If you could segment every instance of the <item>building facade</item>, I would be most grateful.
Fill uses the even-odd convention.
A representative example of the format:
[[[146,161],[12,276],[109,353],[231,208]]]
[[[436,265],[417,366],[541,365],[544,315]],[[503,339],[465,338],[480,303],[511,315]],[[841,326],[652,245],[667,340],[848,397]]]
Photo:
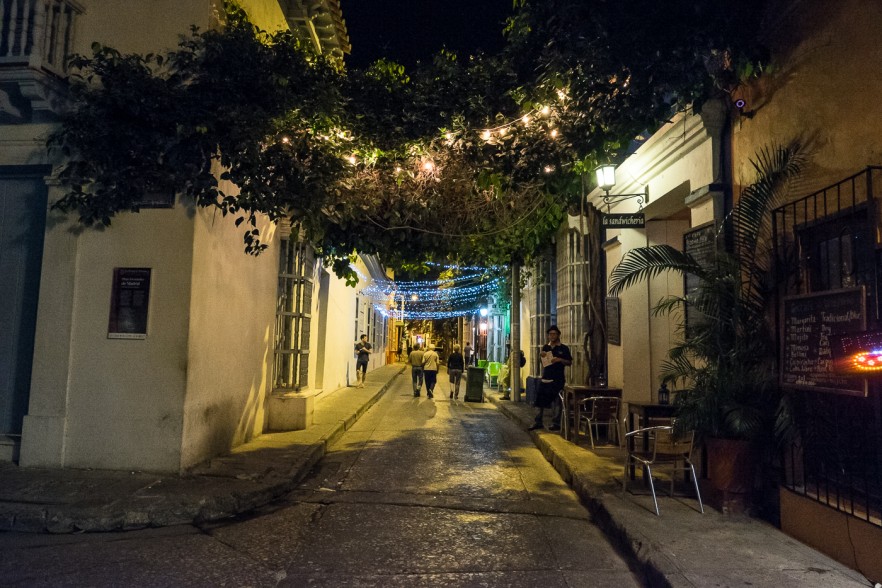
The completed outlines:
[[[260,222],[270,248],[256,259],[242,253],[241,236],[230,218],[182,204],[120,214],[106,231],[83,229],[71,218],[48,210],[64,191],[52,178],[59,163],[47,154],[45,140],[54,129],[65,92],[65,58],[72,53],[88,54],[93,41],[128,52],[148,53],[173,48],[193,24],[203,30],[216,25],[217,5],[210,0],[138,3],[105,0],[18,0],[0,3],[0,268],[0,296],[10,302],[0,313],[0,458],[35,466],[181,471],[269,430],[309,424],[311,401],[317,394],[354,382],[353,343],[364,332],[374,344],[373,367],[384,362],[388,325],[365,299],[324,268],[294,230]],[[317,2],[251,0],[240,2],[255,24],[267,30],[294,27],[321,52],[341,57],[350,49],[339,5],[335,0]],[[363,257],[358,263],[362,286],[386,274],[376,260]]]
[[[631,248],[663,244],[698,254],[755,174],[753,161],[761,150],[800,142],[807,159],[786,200],[773,214],[771,250],[776,256],[775,322],[781,354],[781,381],[796,407],[799,432],[780,457],[780,524],[784,531],[873,578],[882,577],[876,554],[882,549],[882,504],[878,490],[882,482],[882,386],[873,374],[856,387],[819,384],[809,376],[787,374],[787,352],[784,345],[788,300],[810,301],[821,314],[825,298],[859,290],[865,331],[873,334],[880,329],[879,279],[882,224],[879,205],[882,157],[882,104],[875,98],[882,89],[882,79],[877,74],[882,55],[877,32],[882,23],[882,6],[874,2],[853,0],[832,4],[814,0],[771,1],[761,36],[772,51],[772,69],[738,87],[730,98],[706,102],[698,112],[680,112],[654,133],[616,169],[617,183],[609,195],[648,195],[648,202],[630,198],[608,205],[600,188],[588,194],[589,203],[604,213],[644,213],[644,228],[607,228],[598,239],[604,248],[606,272],[610,272]],[[624,401],[657,401],[661,363],[681,333],[676,332],[677,317],[653,316],[652,309],[665,295],[682,295],[688,283],[672,272],[628,288],[611,302],[618,311],[605,316],[620,323],[617,340],[607,342],[609,384],[623,389]],[[827,332],[820,332],[818,341],[827,341]],[[823,355],[815,364],[829,365]],[[557,259],[559,273],[566,265]]]

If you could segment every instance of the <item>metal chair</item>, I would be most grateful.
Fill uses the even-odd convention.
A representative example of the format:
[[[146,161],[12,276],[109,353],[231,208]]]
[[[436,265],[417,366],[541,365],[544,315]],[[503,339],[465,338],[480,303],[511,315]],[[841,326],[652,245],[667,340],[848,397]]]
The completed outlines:
[[[577,426],[586,428],[591,442],[592,449],[595,449],[595,432],[599,439],[599,425],[605,425],[607,429],[607,438],[612,439],[612,431],[615,431],[616,442],[620,443],[622,438],[620,433],[618,416],[620,399],[616,397],[603,396],[585,398],[581,401],[580,422]]]
[[[632,462],[639,463],[645,469],[651,488],[656,514],[660,515],[652,474],[652,467],[659,466],[672,466],[670,495],[673,496],[675,474],[678,470],[691,473],[701,513],[704,513],[702,502],[694,466],[692,462],[692,454],[694,443],[694,431],[688,431],[677,437],[673,436],[673,426],[653,426],[629,432],[626,437],[649,435],[650,445],[647,451],[643,450],[642,445],[635,442],[628,445],[633,445],[633,449],[629,449],[625,464],[623,479],[623,496],[627,490],[628,474]]]
[[[567,397],[563,390],[558,393],[561,404],[561,434],[565,439],[569,439],[570,435],[570,426],[576,426],[579,424],[571,422],[574,415],[573,406],[567,404]]]

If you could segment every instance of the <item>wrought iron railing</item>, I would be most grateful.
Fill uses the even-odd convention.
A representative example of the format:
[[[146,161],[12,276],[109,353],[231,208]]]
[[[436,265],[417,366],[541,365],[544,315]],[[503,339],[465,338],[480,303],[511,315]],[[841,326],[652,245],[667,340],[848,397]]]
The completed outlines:
[[[882,224],[877,192],[882,183],[882,167],[871,166],[830,186],[773,210],[772,225],[779,296],[805,294],[864,285],[867,295],[867,325],[870,330],[880,330],[879,286],[882,275]],[[795,441],[783,455],[783,485],[798,494],[875,525],[882,525],[882,383],[870,380],[868,397],[802,390],[793,391],[791,396]]]
[[[0,67],[9,66],[22,66],[37,70],[44,70],[59,76],[64,76],[67,59],[71,53],[76,17],[84,11],[77,3],[70,0],[0,0]]]

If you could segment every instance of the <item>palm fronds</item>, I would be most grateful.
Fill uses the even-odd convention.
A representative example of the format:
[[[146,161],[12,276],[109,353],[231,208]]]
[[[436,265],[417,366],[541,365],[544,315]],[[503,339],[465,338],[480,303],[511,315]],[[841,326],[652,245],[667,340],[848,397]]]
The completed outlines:
[[[780,394],[776,388],[775,349],[767,315],[768,240],[771,210],[785,192],[790,180],[799,173],[803,158],[800,146],[796,143],[781,147],[769,147],[758,152],[752,163],[757,173],[756,181],[744,189],[738,203],[721,224],[718,234],[731,236],[731,248],[726,252],[719,246],[711,264],[702,267],[693,257],[666,244],[629,250],[611,273],[610,295],[616,295],[626,288],[669,271],[696,276],[698,285],[683,297],[671,296],[662,299],[654,308],[654,314],[667,314],[689,307],[689,325],[681,318],[678,328],[681,341],[669,350],[668,358],[662,365],[662,381],[675,384],[683,391],[677,397],[678,410],[677,429],[695,430],[698,435],[746,439],[755,439],[772,433]]]

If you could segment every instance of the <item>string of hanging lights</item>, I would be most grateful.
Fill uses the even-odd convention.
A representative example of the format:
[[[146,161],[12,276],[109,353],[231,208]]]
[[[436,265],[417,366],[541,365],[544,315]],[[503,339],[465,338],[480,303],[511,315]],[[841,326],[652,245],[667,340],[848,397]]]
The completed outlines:
[[[398,282],[391,280],[377,280],[361,290],[361,294],[370,298],[377,312],[386,317],[395,316],[403,320],[438,319],[469,315],[477,310],[477,301],[498,291],[502,278],[487,278],[488,268],[477,267],[467,268],[437,264],[430,264],[447,269],[467,269],[473,272],[456,278],[431,280]]]

